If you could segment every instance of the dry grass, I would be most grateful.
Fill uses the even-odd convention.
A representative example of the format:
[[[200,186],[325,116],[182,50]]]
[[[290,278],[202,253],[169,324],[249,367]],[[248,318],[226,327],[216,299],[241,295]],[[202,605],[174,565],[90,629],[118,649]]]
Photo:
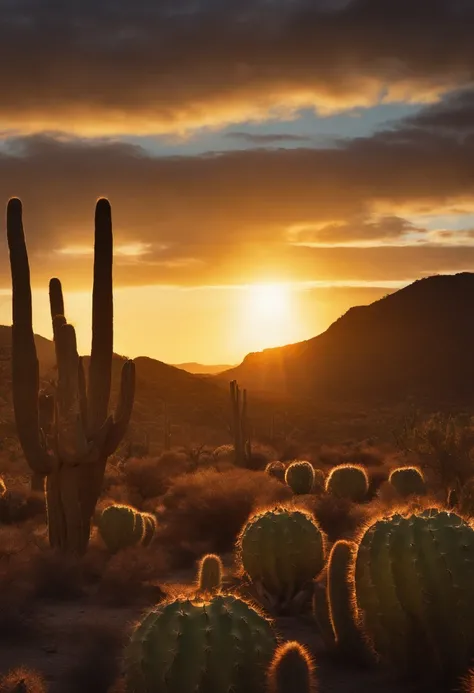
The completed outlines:
[[[0,681],[0,693],[47,693],[47,686],[42,676],[38,673],[22,667],[17,669],[12,670],[5,675]]]
[[[292,495],[291,490],[263,472],[252,472],[242,469],[235,469],[225,472],[210,470],[201,471],[191,475],[184,475],[177,478],[163,499],[163,507],[159,521],[157,544],[165,544],[169,549],[175,564],[188,566],[204,553],[224,553],[231,551],[242,526],[251,512],[260,506],[290,499]]]
[[[158,584],[164,577],[169,569],[169,561],[167,555],[160,547],[151,549],[138,546],[125,549],[110,557],[103,572],[98,589],[98,598],[100,602],[109,605],[125,606],[148,601],[159,601],[163,594]]]
[[[124,476],[125,482],[129,489],[134,490],[138,493],[143,500],[154,498],[163,495],[170,487],[176,477],[190,471],[191,467],[191,462],[185,454],[170,451],[163,453],[160,457],[154,458],[136,458],[128,460],[124,466]]]

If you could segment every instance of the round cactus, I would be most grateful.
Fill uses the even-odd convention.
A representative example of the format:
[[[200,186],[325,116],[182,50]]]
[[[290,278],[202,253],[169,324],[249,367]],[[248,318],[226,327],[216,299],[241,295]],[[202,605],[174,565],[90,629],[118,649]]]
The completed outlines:
[[[345,464],[334,467],[331,471],[326,480],[326,492],[340,498],[345,498],[355,502],[361,502],[366,498],[369,486],[369,481],[367,473],[364,467],[360,465]]]
[[[359,542],[354,570],[356,612],[362,626],[376,653],[399,670],[425,677],[431,672],[446,690],[468,669],[474,648],[474,529],[458,515],[439,508],[431,508],[415,513],[397,513],[374,522],[366,529]]]
[[[285,479],[286,482],[293,492],[297,495],[309,494],[312,490],[315,476],[314,468],[309,462],[297,460],[290,464],[286,470]]]
[[[150,545],[155,535],[157,527],[157,522],[156,518],[153,514],[149,513],[141,513],[142,519],[143,517],[144,528],[142,541],[142,545],[146,547]]]
[[[207,599],[179,599],[163,602],[151,610],[135,628],[125,654],[126,691],[130,693],[211,693],[231,690],[235,693],[260,693],[264,690],[266,673],[276,647],[276,637],[270,622],[253,607],[240,598],[228,595],[217,595]]]
[[[389,481],[401,498],[406,498],[412,495],[421,496],[426,494],[426,486],[424,476],[422,472],[419,468],[411,466],[412,467],[402,467],[392,470],[389,477]]]
[[[325,553],[325,537],[312,515],[305,510],[277,507],[256,514],[245,524],[238,541],[238,548],[243,569],[253,582],[260,585],[279,602],[289,601],[308,586],[324,567]]]
[[[315,668],[310,654],[306,647],[295,641],[289,641],[279,646],[276,651],[268,675],[268,693],[315,693],[317,689],[315,675]]]
[[[354,542],[339,540],[333,545],[328,559],[327,576],[327,595],[330,618],[335,640],[335,646],[338,652],[351,659],[355,659],[361,662],[367,660],[367,651],[360,631],[354,619],[352,604],[352,596],[353,590],[350,575],[350,569],[358,547]]]
[[[277,479],[278,481],[285,482],[285,475],[286,469],[284,463],[278,461],[273,462],[269,462],[266,466],[265,471],[268,475],[273,477]]]
[[[198,572],[198,587],[199,591],[208,592],[216,591],[220,589],[222,582],[223,565],[220,557],[214,554],[208,554],[201,559]]]
[[[122,549],[139,544],[142,541],[144,532],[144,522],[143,515],[130,506],[117,504],[108,507],[101,513],[98,524],[99,533],[110,552],[114,553]]]
[[[46,693],[48,688],[46,682],[41,674],[36,671],[21,667],[10,671],[0,679],[0,689],[1,693]]]

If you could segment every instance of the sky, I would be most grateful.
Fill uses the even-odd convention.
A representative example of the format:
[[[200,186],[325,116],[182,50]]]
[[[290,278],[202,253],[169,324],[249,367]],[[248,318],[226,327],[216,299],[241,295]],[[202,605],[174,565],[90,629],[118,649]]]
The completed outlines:
[[[96,198],[106,196],[111,201],[114,227],[115,351],[130,357],[146,355],[168,362],[238,363],[248,352],[307,339],[320,333],[351,306],[367,304],[419,278],[435,274],[472,270],[474,261],[474,9],[471,0],[249,0],[0,0],[0,201],[16,195],[22,199],[33,292],[35,331],[51,338],[47,286],[53,275],[62,279],[68,320],[76,326],[81,354],[90,350],[93,221]],[[11,280],[5,234],[0,255],[0,324],[11,324]]]

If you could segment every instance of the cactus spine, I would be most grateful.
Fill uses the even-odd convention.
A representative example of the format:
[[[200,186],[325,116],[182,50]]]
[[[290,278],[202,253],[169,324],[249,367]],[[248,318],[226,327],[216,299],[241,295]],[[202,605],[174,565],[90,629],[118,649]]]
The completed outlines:
[[[331,471],[326,480],[326,492],[327,492],[337,497],[349,499],[354,502],[361,502],[366,498],[369,485],[368,475],[364,467],[360,465],[344,464],[334,467]]]
[[[285,479],[287,484],[296,495],[310,494],[313,487],[315,475],[314,468],[309,462],[297,460],[289,465],[286,470]]]
[[[114,452],[126,431],[133,406],[135,379],[134,362],[126,361],[123,366],[119,400],[113,417],[107,417],[111,383],[113,327],[112,262],[112,228],[110,204],[103,198],[97,202],[95,217],[94,276],[93,291],[92,346],[89,368],[89,383],[87,391],[83,363],[77,352],[75,329],[65,319],[61,284],[57,278],[50,281],[50,301],[58,374],[54,400],[54,420],[48,422],[50,434],[40,424],[39,369],[32,324],[32,307],[29,265],[22,220],[22,205],[20,199],[12,198],[7,206],[7,231],[13,291],[12,360],[13,405],[18,435],[26,460],[34,473],[45,478],[49,539],[52,548],[79,553],[84,552],[88,544],[92,517],[101,489],[107,457]]]
[[[218,595],[205,599],[178,599],[161,603],[150,611],[138,625],[132,634],[130,643],[125,653],[126,693],[210,693],[229,691],[235,693],[261,693],[264,689],[266,673],[276,646],[276,639],[271,623],[254,608],[239,598],[229,595]]]
[[[320,573],[324,566],[326,539],[312,515],[304,510],[281,507],[259,512],[251,517],[243,529],[238,540],[238,548],[243,570],[256,585],[260,585],[280,606],[289,605],[293,599],[309,588],[313,579]]]
[[[423,677],[432,674],[445,691],[468,669],[474,650],[474,529],[460,517],[443,509],[431,508],[419,513],[396,514],[376,521],[366,529],[359,542],[354,573],[356,610],[362,626],[376,653],[398,669]]]
[[[234,439],[235,463],[239,466],[243,467],[247,466],[251,453],[251,445],[248,433],[247,408],[247,390],[241,391],[236,380],[230,382],[230,394],[232,417],[232,431]]]
[[[220,589],[222,584],[222,578],[223,568],[221,558],[214,554],[208,554],[201,559],[198,571],[198,588],[200,592],[214,592]]]
[[[310,654],[306,647],[295,641],[289,641],[279,646],[276,651],[268,674],[268,693],[315,693],[317,689],[315,675],[315,668]]]
[[[426,493],[426,486],[423,473],[418,467],[402,467],[393,470],[390,474],[389,481],[401,497],[405,498],[411,495],[421,496]]]

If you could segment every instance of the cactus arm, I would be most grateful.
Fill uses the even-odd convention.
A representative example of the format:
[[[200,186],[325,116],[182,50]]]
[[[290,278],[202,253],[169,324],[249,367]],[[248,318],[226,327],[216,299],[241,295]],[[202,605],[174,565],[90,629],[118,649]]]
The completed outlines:
[[[97,202],[95,214],[94,273],[93,286],[92,331],[92,345],[89,369],[88,412],[89,431],[92,436],[100,429],[107,417],[111,385],[113,342],[113,305],[112,282],[113,246],[111,210],[108,200],[101,199]]]
[[[32,302],[29,265],[22,220],[22,205],[20,200],[12,197],[7,206],[7,236],[9,249],[12,284],[12,304],[13,312],[12,339],[12,381],[14,413],[19,440],[27,461],[32,470],[39,474],[46,474],[51,469],[52,463],[44,447],[39,425],[38,396],[39,392],[39,368],[32,324]]]
[[[113,454],[124,436],[128,427],[132,412],[134,400],[136,379],[135,366],[134,361],[128,360],[122,366],[120,392],[112,424],[105,443],[104,452],[107,455]]]
[[[58,278],[52,278],[49,283],[49,293],[51,316],[52,321],[54,321],[54,318],[58,316],[65,316],[64,302],[61,283]]]

